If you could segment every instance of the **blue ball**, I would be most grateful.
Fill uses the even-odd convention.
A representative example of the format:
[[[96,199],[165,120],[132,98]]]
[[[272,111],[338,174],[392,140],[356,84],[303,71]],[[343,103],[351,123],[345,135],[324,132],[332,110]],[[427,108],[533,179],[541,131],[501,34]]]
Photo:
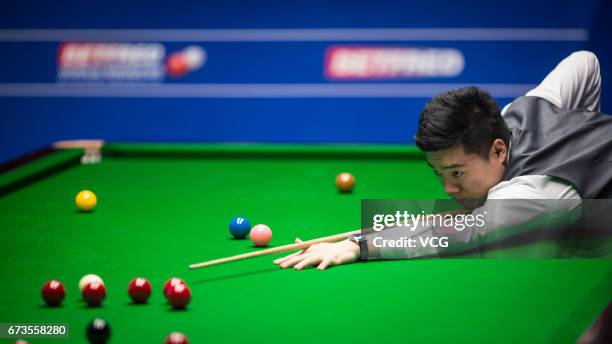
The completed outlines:
[[[229,224],[229,228],[230,232],[234,238],[239,239],[244,239],[248,235],[251,228],[250,222],[246,218],[242,217],[237,217],[232,219]]]

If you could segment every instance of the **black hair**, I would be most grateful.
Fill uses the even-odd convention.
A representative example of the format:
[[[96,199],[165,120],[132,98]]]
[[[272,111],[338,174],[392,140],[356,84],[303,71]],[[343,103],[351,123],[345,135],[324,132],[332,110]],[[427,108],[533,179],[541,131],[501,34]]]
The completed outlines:
[[[488,93],[475,87],[466,87],[439,94],[432,98],[426,105],[420,116],[419,125],[416,136],[416,144],[421,150],[426,152],[442,150],[461,145],[466,154],[477,154],[487,160],[490,147],[495,139],[502,139],[508,147],[511,136],[511,133],[502,117],[498,104]]]

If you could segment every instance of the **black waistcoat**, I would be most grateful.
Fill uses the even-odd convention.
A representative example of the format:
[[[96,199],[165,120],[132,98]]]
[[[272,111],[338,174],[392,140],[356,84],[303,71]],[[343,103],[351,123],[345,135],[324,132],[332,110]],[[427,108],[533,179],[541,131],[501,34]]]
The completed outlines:
[[[541,97],[518,97],[507,110],[503,116],[512,133],[510,155],[504,176],[504,181],[523,175],[547,175],[565,180],[573,185],[583,198],[612,198],[612,116],[597,112],[591,112],[584,109],[568,110],[559,108]]]

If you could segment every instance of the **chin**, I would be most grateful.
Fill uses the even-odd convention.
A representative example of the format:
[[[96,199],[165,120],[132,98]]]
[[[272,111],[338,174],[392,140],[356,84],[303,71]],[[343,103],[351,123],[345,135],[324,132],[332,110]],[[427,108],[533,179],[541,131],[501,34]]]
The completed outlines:
[[[463,198],[461,199],[454,199],[460,204],[467,209],[471,210],[479,207],[483,205],[485,200],[481,199]]]

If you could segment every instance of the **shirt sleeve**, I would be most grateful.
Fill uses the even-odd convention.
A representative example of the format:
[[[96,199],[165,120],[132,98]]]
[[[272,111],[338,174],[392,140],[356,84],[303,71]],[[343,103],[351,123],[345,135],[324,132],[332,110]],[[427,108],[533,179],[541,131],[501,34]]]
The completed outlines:
[[[507,182],[503,182],[492,188],[484,205],[472,211],[471,215],[485,219],[480,226],[465,226],[459,230],[455,228],[445,228],[429,226],[420,226],[409,228],[393,228],[366,235],[368,259],[405,259],[435,256],[445,253],[459,253],[481,245],[502,240],[539,227],[565,222],[574,219],[574,211],[581,203],[580,197],[573,187],[551,177],[534,175],[515,178]],[[447,237],[450,243],[448,248],[423,245],[424,242],[432,242],[426,238],[442,238]],[[412,241],[412,246],[400,246],[399,243],[407,243]]]
[[[579,51],[573,53],[558,64],[535,89],[529,91],[526,95],[544,98],[560,108],[569,109],[574,109],[583,108],[589,111],[600,111],[600,96],[601,84],[600,67],[596,55],[588,51]]]

